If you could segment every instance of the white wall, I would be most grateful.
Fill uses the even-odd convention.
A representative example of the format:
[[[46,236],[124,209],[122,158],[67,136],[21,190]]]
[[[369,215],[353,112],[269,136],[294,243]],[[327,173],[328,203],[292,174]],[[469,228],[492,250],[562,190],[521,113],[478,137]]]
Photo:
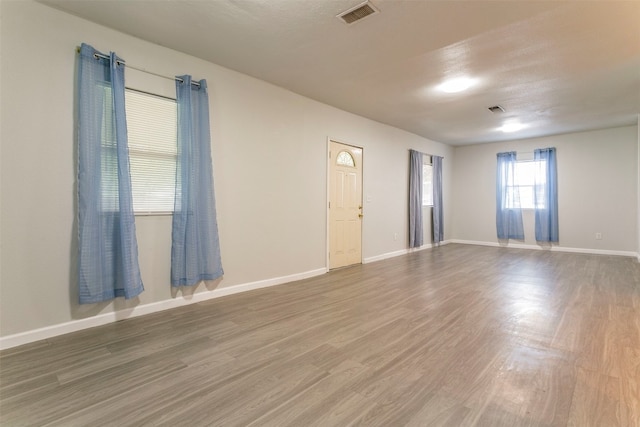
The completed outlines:
[[[372,200],[364,204],[363,257],[372,259],[407,248],[408,149],[444,156],[445,236],[452,234],[451,201],[453,150],[445,145],[335,109],[274,86],[187,55],[136,39],[30,1],[1,1],[1,20],[1,202],[0,336],[4,337],[133,307],[151,305],[173,299],[169,283],[170,237],[171,218],[167,217],[136,217],[140,263],[146,291],[137,300],[78,306],[76,289],[75,166],[73,101],[76,46],[85,41],[101,51],[116,51],[128,64],[165,75],[188,74],[209,80],[214,171],[222,256],[225,273],[221,288],[321,270],[326,267],[326,137],[364,147],[364,194]],[[173,83],[127,68],[127,85],[171,95]],[[208,292],[202,284],[196,291]]]
[[[456,173],[454,177],[453,228],[453,239],[491,243],[497,243],[495,220],[495,185],[496,153],[513,150],[531,155],[534,149],[553,146],[557,148],[558,169],[559,217],[560,247],[632,253],[638,250],[638,160],[637,126],[617,128],[516,141],[456,147],[455,156]],[[534,219],[532,211],[524,211],[525,245],[536,245],[534,233]],[[594,239],[597,232],[602,233],[602,240]]]

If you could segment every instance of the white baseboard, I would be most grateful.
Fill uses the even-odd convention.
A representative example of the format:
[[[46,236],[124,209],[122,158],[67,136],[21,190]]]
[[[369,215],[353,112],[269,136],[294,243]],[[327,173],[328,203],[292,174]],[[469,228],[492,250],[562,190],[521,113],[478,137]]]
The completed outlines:
[[[386,259],[404,255],[408,253],[408,249],[403,249],[401,250],[400,250],[383,254],[365,258],[363,260],[363,264],[367,264],[373,262],[380,261]]]
[[[445,245],[451,242],[450,240],[446,240],[438,244],[433,244],[431,243],[423,245],[418,248],[412,248],[404,249],[379,255],[365,258],[363,260],[363,264],[379,261],[419,251]]]
[[[603,255],[625,256],[630,257],[634,257],[637,255],[640,261],[640,255],[630,251],[605,250],[586,248],[576,248],[557,246],[544,247],[537,245],[514,243],[502,244],[495,242],[472,241],[468,240],[452,239],[449,243],[455,243],[471,245],[511,248],[535,250],[548,250],[556,252],[564,252],[579,253]]]
[[[135,307],[85,318],[11,335],[0,337],[0,351],[21,345],[122,320],[192,304],[211,299],[291,282],[321,275],[326,273],[327,269],[325,267],[305,272],[232,286],[197,293],[187,296],[179,296],[172,299],[141,305]],[[516,244],[501,245],[495,242],[487,242],[452,239],[441,242],[440,246],[451,243],[536,250],[549,250],[553,251],[636,257],[640,263],[640,253],[635,252],[562,247],[556,246],[545,248],[536,245]],[[400,250],[362,259],[364,264],[370,263],[408,254],[414,252],[432,248],[439,245],[427,244],[417,248]]]
[[[0,337],[0,350],[2,350],[37,341],[106,324],[129,318],[136,317],[207,300],[247,291],[278,285],[317,276],[326,273],[326,268],[321,268],[291,275],[268,279],[196,293],[188,296],[181,296],[171,299],[137,306],[132,308],[101,314],[84,319],[80,319],[16,334]]]

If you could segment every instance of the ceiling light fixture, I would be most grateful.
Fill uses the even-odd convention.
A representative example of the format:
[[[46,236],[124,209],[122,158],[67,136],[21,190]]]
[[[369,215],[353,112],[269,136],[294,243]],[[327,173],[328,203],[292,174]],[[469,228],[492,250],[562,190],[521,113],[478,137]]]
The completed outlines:
[[[477,80],[465,77],[457,78],[448,80],[438,86],[438,89],[446,93],[457,93],[465,90],[474,85]]]
[[[497,129],[499,130],[506,133],[515,132],[520,130],[526,127],[525,125],[517,121],[512,121],[504,123],[500,128]]]

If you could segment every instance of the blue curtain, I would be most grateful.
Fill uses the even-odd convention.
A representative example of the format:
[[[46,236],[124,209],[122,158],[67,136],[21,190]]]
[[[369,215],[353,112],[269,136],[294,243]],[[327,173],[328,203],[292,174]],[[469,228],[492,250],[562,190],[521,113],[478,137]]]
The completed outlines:
[[[105,56],[87,44],[81,44],[78,73],[78,115],[77,119],[78,159],[78,223],[79,243],[78,274],[80,303],[94,303],[119,297],[134,298],[144,290],[138,263],[138,255],[132,199],[129,166],[127,132],[124,101],[124,63],[113,53]]]
[[[522,216],[519,194],[515,174],[516,152],[497,153],[496,208],[496,217],[497,235],[498,239],[516,239],[523,240],[524,236]]]
[[[433,208],[432,212],[433,216],[433,243],[441,243],[444,239],[443,211],[442,192],[442,162],[443,158],[438,156],[432,156],[433,178]]]
[[[423,243],[423,224],[422,211],[423,189],[423,154],[414,150],[410,150],[410,166],[409,170],[410,174],[409,191],[409,248],[421,247]]]
[[[176,83],[178,114],[178,162],[176,174],[176,189],[172,236],[171,286],[183,286],[194,285],[203,280],[215,280],[223,275],[219,242],[213,181],[209,117],[209,104],[206,81],[202,80],[193,85],[191,75],[177,77]]]
[[[536,241],[559,243],[558,211],[557,190],[557,173],[556,148],[534,149],[534,159],[537,163],[535,178],[535,233]]]

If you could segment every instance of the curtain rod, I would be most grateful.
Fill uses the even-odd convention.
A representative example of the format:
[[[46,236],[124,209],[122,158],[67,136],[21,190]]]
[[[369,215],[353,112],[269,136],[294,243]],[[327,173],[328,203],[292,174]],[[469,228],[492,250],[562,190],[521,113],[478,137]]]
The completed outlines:
[[[439,156],[432,154],[421,152],[417,150],[409,149],[410,152],[411,150],[419,152],[424,155],[432,157],[435,156],[440,157],[444,159],[444,156]]]
[[[178,77],[172,77],[152,72],[132,66],[126,64],[125,60],[117,60],[118,65],[123,65],[128,68],[129,68],[152,75],[162,78],[182,82],[183,84],[184,80]],[[105,55],[97,53],[94,53],[94,57],[96,58],[110,59],[110,56]],[[196,86],[200,86],[200,83],[192,81],[191,84]],[[76,50],[79,54],[80,50],[81,49],[77,48]]]

